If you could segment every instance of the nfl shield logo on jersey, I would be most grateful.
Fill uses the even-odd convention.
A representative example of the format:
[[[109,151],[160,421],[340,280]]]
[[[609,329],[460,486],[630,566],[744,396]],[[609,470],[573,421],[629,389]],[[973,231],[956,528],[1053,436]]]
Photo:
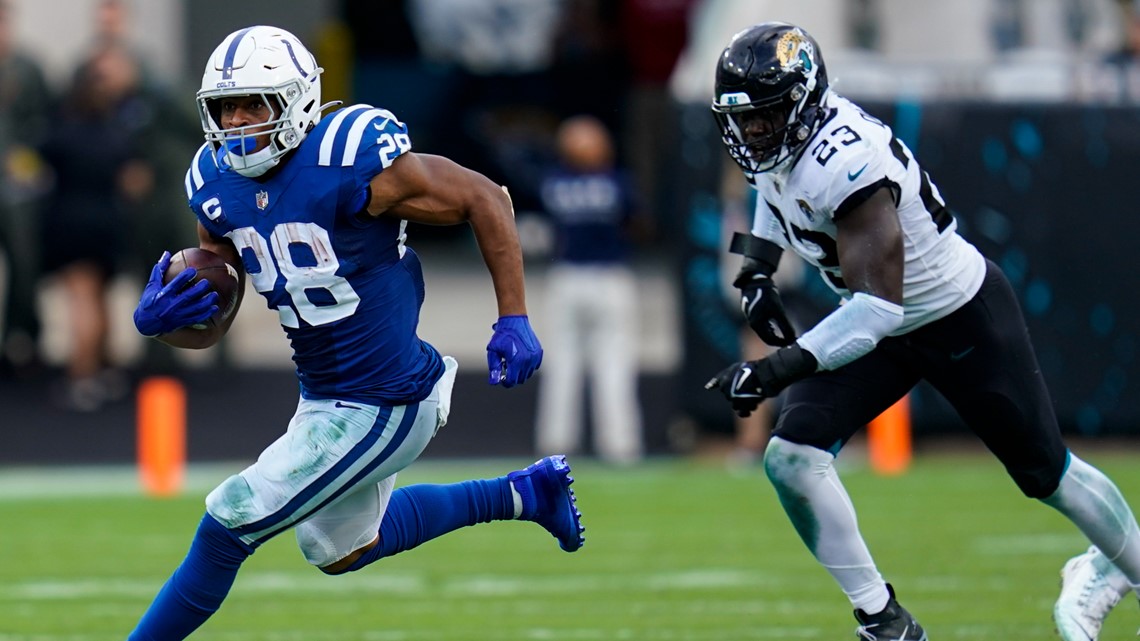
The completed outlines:
[[[261,210],[265,210],[269,203],[269,194],[263,190],[256,193],[255,198],[257,207]]]

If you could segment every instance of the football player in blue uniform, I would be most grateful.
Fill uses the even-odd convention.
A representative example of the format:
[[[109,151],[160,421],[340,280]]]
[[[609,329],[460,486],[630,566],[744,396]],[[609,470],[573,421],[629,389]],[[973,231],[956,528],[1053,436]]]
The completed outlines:
[[[243,561],[268,539],[293,528],[305,559],[329,575],[350,572],[461,527],[494,520],[521,519],[541,524],[568,553],[585,542],[569,469],[564,456],[552,456],[499,478],[394,489],[396,473],[416,459],[447,419],[457,363],[416,336],[424,285],[419,258],[405,243],[407,221],[431,224],[470,223],[492,279],[500,313],[487,349],[491,383],[511,387],[525,382],[541,364],[542,349],[527,320],[520,248],[508,193],[479,174],[441,157],[412,153],[408,129],[391,112],[366,105],[351,106],[322,117],[320,67],[296,36],[275,27],[255,26],[230,33],[210,56],[197,100],[207,141],[194,157],[184,182],[190,206],[197,216],[200,246],[224,257],[277,312],[292,346],[302,396],[286,432],[250,466],[212,491],[188,554],[161,590],[129,638],[133,641],[172,641],[186,638],[220,607]],[[171,256],[166,252],[155,266],[134,315],[138,331],[175,347],[202,348],[216,343],[232,323],[236,307],[217,325],[203,322],[218,311],[217,295],[204,282],[188,286],[193,268],[161,283]]]
[[[1120,597],[1120,588],[1140,584],[1140,533],[1131,509],[1112,480],[1066,448],[1015,294],[1002,271],[962,237],[936,186],[901,140],[885,125],[830,89],[819,44],[801,28],[782,23],[764,23],[737,33],[718,60],[713,105],[726,148],[759,195],[752,232],[734,239],[733,250],[745,257],[735,284],[742,291],[742,310],[759,337],[779,349],[764,359],[733,364],[715,376],[705,387],[720,390],[742,417],[784,390],[784,404],[764,456],[764,468],[799,535],[849,598],[859,624],[857,635],[865,640],[922,641],[928,637],[881,576],[860,533],[854,510],[832,462],[851,436],[925,378],[942,394],[1001,462],[1024,495],[1038,499],[1070,519],[1093,543],[1095,554],[1065,566],[1063,595],[1053,610],[1056,626],[1065,640],[1095,640],[1105,614]],[[798,338],[792,330],[771,277],[786,247],[816,267],[844,303]]]

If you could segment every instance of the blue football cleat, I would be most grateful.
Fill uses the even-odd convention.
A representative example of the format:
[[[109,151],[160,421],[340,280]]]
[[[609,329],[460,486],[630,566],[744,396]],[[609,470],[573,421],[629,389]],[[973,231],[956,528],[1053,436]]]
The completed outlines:
[[[558,539],[561,549],[568,552],[574,552],[584,544],[584,527],[581,523],[581,513],[577,507],[575,493],[570,487],[574,479],[570,476],[571,468],[562,454],[543,458],[524,469],[508,473],[507,477],[522,499],[522,512],[519,519],[536,522]]]

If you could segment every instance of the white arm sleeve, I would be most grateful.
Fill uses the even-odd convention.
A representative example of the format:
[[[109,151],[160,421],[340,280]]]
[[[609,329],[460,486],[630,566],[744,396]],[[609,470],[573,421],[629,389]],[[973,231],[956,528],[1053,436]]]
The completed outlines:
[[[798,339],[797,343],[817,358],[820,370],[834,370],[863,356],[872,351],[880,340],[888,336],[903,324],[904,312],[902,306],[862,292],[856,292],[852,299],[829,314],[814,327]]]

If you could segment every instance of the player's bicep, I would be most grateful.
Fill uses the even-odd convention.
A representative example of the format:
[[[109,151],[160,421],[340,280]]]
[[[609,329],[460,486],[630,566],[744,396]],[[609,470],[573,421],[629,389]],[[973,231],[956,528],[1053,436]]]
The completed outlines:
[[[838,254],[841,271],[849,289],[854,292],[863,292],[901,305],[904,262],[903,236],[893,194],[888,188],[881,188],[843,217],[836,221]]]
[[[368,212],[374,216],[390,216],[424,224],[441,225],[457,224],[468,219],[470,204],[466,200],[475,191],[472,184],[474,173],[443,157],[423,154],[407,153],[395,159],[389,167],[375,176],[370,183],[371,196],[367,206]]]

